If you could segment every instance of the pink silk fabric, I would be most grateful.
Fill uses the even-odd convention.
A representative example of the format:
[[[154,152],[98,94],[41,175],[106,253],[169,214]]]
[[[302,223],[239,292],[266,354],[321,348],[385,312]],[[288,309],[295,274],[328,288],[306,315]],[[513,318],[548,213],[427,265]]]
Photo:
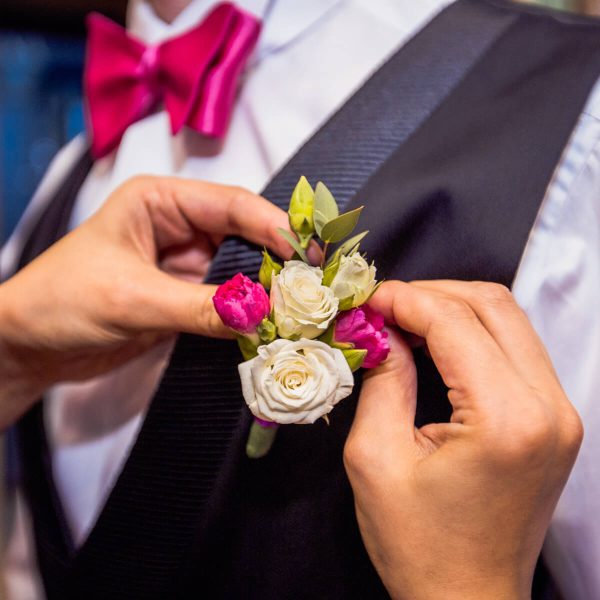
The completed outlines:
[[[239,9],[230,3],[221,3],[213,9],[199,25],[182,35],[155,46],[147,46],[129,34],[120,26],[95,12],[88,16],[88,38],[84,79],[87,125],[92,139],[91,152],[95,159],[105,156],[117,147],[128,126],[145,117],[163,102],[169,115],[172,134],[176,134],[185,125],[206,136],[220,138],[226,133],[235,99],[239,77],[257,41],[261,24],[256,17]]]

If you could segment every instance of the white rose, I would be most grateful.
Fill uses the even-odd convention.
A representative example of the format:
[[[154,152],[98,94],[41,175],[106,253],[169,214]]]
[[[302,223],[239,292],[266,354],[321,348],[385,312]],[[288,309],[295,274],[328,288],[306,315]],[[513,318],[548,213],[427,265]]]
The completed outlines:
[[[319,341],[302,339],[297,341],[279,339],[269,344],[258,347],[258,356],[238,365],[242,386],[243,396],[253,415],[261,419],[282,424],[309,424],[329,413],[340,400],[351,394],[354,382],[352,373],[341,351]]]
[[[330,288],[322,285],[323,272],[320,268],[310,266],[300,261],[287,261],[278,275],[273,275],[270,297],[274,315],[274,321],[277,327],[279,336],[285,338],[304,338],[313,339],[323,334],[337,314],[339,302]]]
[[[369,265],[363,257],[357,252],[349,256],[342,256],[340,262],[339,268],[330,286],[335,296],[340,300],[353,297],[352,306],[354,307],[362,305],[367,301],[373,290],[376,284],[376,269],[373,264]]]

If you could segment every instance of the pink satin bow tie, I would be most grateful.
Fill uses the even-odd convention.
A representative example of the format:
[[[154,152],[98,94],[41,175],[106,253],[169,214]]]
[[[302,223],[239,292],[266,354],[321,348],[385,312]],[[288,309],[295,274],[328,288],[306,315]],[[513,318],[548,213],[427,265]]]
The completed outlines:
[[[261,23],[258,19],[227,2],[217,6],[198,26],[182,35],[155,46],[147,46],[129,35],[118,25],[98,14],[88,16],[88,41],[84,85],[87,102],[87,118],[92,140],[92,156],[99,158],[109,153],[118,146],[128,126],[150,114],[161,101],[170,116],[171,130],[174,136],[185,125],[207,136],[222,137],[226,132],[235,98],[238,79],[258,38]]]

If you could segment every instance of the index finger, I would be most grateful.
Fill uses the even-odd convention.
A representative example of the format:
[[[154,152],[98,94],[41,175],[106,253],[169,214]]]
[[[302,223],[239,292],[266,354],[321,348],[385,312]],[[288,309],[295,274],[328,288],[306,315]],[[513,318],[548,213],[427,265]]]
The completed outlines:
[[[399,281],[392,281],[384,283],[368,304],[381,312],[388,321],[396,324],[401,328],[425,339],[432,358],[446,385],[459,393],[459,397],[488,397],[491,384],[500,378],[506,386],[514,379],[514,373],[504,353],[479,320],[467,303],[458,298],[438,293]]]
[[[515,369],[523,378],[542,389],[547,388],[548,374],[554,374],[554,369],[549,356],[534,328],[523,310],[519,307],[508,288],[492,283],[449,280],[438,280],[436,281],[413,281],[410,285],[455,296],[468,303],[484,326],[491,334]]]
[[[173,177],[144,177],[136,178],[127,184],[134,188],[130,195],[140,197],[149,212],[156,238],[156,242],[159,248],[191,242],[197,232],[226,236],[232,235],[240,236],[249,241],[268,248],[282,258],[289,259],[293,253],[289,245],[277,232],[278,227],[289,229],[287,213],[264,198],[240,187]],[[312,253],[318,252],[313,248]]]

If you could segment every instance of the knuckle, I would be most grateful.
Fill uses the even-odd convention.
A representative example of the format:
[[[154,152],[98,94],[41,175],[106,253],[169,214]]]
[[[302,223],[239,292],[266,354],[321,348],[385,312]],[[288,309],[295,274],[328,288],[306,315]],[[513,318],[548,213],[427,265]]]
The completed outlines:
[[[245,188],[240,186],[232,186],[231,191],[231,197],[232,207],[243,207],[255,198],[255,196],[252,192]]]
[[[124,190],[126,197],[130,197],[138,195],[145,195],[154,185],[158,179],[148,175],[135,175],[125,181],[122,185],[121,189]]]
[[[137,175],[127,180],[120,188],[121,192],[119,195],[124,197],[119,198],[119,202],[126,202],[133,206],[140,201],[151,210],[158,208],[161,203],[161,199],[168,190],[168,186],[162,178],[145,175]]]
[[[526,455],[536,455],[541,452],[544,453],[555,443],[558,431],[558,426],[557,422],[547,417],[543,417],[541,412],[534,421],[530,420],[527,426],[518,431],[518,438],[522,452]]]
[[[138,188],[143,187],[154,180],[154,177],[147,175],[138,175],[133,176],[126,181],[124,185],[128,186],[132,188]]]
[[[516,414],[509,414],[500,422],[496,422],[487,429],[484,450],[495,463],[513,470],[517,464],[527,468],[537,465],[547,465],[548,461],[558,464],[573,463],[583,439],[583,426],[579,416],[573,407],[566,399],[562,402],[542,400],[536,391],[522,397],[522,409]]]
[[[582,420],[578,413],[570,403],[568,403],[564,410],[560,420],[563,445],[565,451],[576,454],[580,448],[584,435],[584,428]]]
[[[509,288],[504,285],[498,283],[478,282],[474,282],[473,285],[476,295],[484,302],[491,305],[498,305],[502,306],[515,304],[514,298]]]
[[[486,446],[499,461],[508,465],[523,464],[532,464],[546,460],[550,453],[554,452],[559,436],[559,425],[557,419],[544,410],[540,410],[536,408],[521,412],[517,418],[512,418],[505,422],[502,427],[494,431],[494,439]]]
[[[345,444],[343,454],[343,459],[345,467],[349,477],[362,480],[369,480],[373,471],[378,469],[382,462],[380,453],[377,449],[377,445],[373,444],[364,436],[357,434],[351,434]]]
[[[193,324],[194,332],[206,337],[217,338],[221,338],[230,337],[229,331],[223,324],[214,307],[211,294],[205,294],[198,297],[190,303],[189,310],[189,318],[188,322]]]
[[[189,304],[190,322],[195,324],[195,326],[198,332],[209,337],[213,337],[213,333],[217,326],[213,314],[216,316],[215,310],[209,295],[200,295]]]
[[[250,208],[249,204],[254,197],[254,194],[245,188],[238,186],[229,187],[230,193],[227,198],[227,211],[226,209],[228,230],[234,234],[240,234],[242,227],[242,220],[244,216],[244,212]]]
[[[441,321],[445,323],[449,321],[472,319],[474,315],[472,310],[467,303],[461,299],[448,296],[437,299],[436,314],[432,322]]]

